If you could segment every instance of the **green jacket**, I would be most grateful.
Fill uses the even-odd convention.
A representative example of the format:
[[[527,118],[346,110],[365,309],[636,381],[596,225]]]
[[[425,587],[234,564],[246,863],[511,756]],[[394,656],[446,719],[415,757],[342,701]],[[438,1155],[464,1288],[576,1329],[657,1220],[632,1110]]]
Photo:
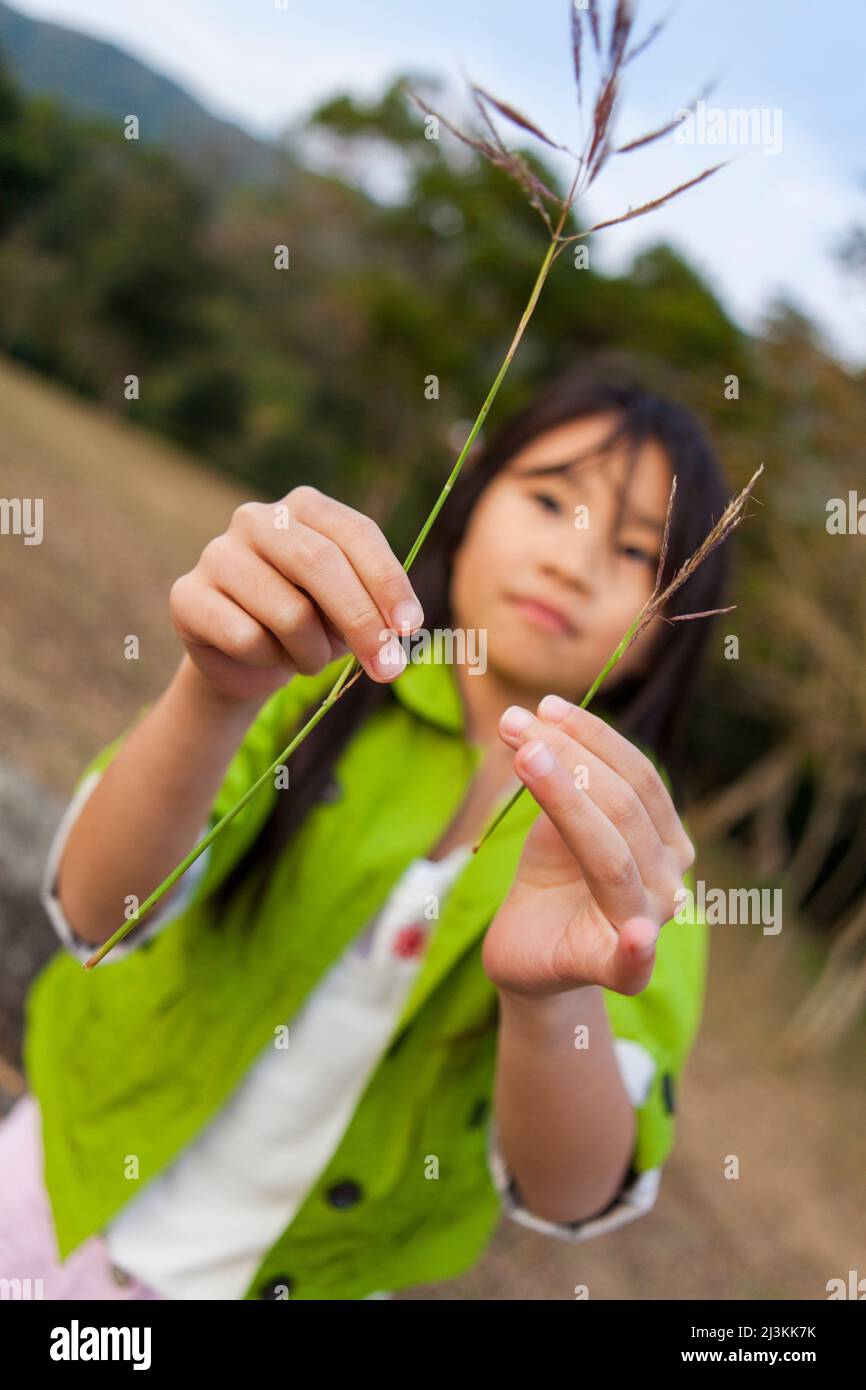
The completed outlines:
[[[178,918],[126,956],[86,972],[67,950],[55,953],[34,981],[27,999],[24,1061],[28,1084],[40,1104],[48,1190],[61,1260],[108,1224],[146,1181],[160,1173],[218,1112],[250,1067],[379,907],[413,858],[429,854],[460,806],[484,751],[464,737],[462,705],[452,667],[433,660],[428,651],[392,684],[392,697],[360,729],[334,764],[338,795],[315,806],[277,864],[252,931],[244,930],[244,894],[214,931],[210,894],[255,835],[278,792],[269,782],[213,845],[206,873]],[[274,1297],[273,1286],[287,1284],[292,1299],[348,1298],[453,1277],[477,1261],[493,1233],[502,1210],[486,1159],[495,1065],[497,993],[480,965],[482,938],[513,878],[524,839],[540,808],[528,793],[460,873],[447,897],[388,1049],[375,1070],[336,1151],[283,1233],[265,1254],[244,1298]],[[707,944],[705,925],[669,922],[661,934],[652,982],[636,997],[603,992],[613,1034],[642,1044],[658,1063],[650,1093],[638,1110],[634,1168],[639,1172],[662,1165],[673,1145],[675,1089],[703,1012]],[[212,809],[212,824],[287,745],[308,702],[327,693],[345,657],[314,676],[298,676],[264,705],[233,758]],[[81,775],[104,768],[118,750],[125,733],[101,751]],[[126,1175],[127,1155],[138,1155],[140,1177],[133,1183]],[[429,1178],[431,1154],[438,1158],[438,1180]]]

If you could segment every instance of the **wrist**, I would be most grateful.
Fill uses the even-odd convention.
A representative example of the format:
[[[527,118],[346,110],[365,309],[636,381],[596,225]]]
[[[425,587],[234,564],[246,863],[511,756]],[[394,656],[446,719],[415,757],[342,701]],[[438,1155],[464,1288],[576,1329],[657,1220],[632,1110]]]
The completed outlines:
[[[576,1023],[585,1022],[604,1009],[601,986],[591,984],[542,995],[532,995],[498,987],[500,1017],[522,1032],[548,1035],[566,1030],[571,1034]]]
[[[190,657],[186,651],[166,692],[169,698],[178,699],[186,707],[191,709],[197,718],[220,726],[246,728],[269,697],[267,694],[251,698],[242,699],[229,695],[213,684]]]

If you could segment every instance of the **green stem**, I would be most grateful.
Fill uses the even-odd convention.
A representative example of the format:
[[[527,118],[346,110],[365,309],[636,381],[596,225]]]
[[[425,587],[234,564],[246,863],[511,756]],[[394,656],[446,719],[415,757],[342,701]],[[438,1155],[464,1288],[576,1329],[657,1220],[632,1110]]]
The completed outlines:
[[[350,656],[333,686],[320,707],[284,750],[234,805],[149,896],[133,916],[114,932],[84,964],[84,969],[92,969],[122,940],[133,930],[245,806],[308,735],[343,691],[349,678],[360,665],[356,656]],[[403,564],[404,570],[408,572],[457,479],[470,449],[486,418],[534,310],[557,251],[558,239],[568,209],[563,213],[537,275],[532,291],[506,355],[448,479]]]
[[[339,696],[355,658],[351,657],[324,701],[286,748],[188,854],[150,895],[130,919],[121,926],[84,964],[84,968],[91,969],[150,912],[164,895],[250,801],[255,794],[303,741]]]
[[[636,632],[645,611],[645,605],[635,617],[626,633],[610,656],[602,669],[595,678],[578,707],[582,709],[587,708],[605,679],[621,658]],[[516,803],[526,789],[524,784],[514,794],[505,806],[498,813],[479,841],[473,848],[473,853],[477,853],[482,846]]]

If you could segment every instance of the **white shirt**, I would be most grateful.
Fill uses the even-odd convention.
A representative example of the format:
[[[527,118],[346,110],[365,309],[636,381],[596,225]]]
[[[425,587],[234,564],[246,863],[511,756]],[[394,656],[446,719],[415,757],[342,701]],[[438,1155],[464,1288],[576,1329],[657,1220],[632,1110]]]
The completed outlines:
[[[439,862],[420,858],[411,862],[378,914],[344,951],[204,1130],[114,1218],[103,1234],[113,1263],[172,1299],[241,1299],[268,1249],[284,1231],[339,1144],[368,1081],[388,1045],[447,893],[472,851],[463,844]],[[603,1216],[583,1223],[561,1224],[540,1219],[523,1207],[500,1150],[494,1116],[489,1125],[488,1163],[506,1215],[530,1228],[567,1240],[581,1240],[613,1229],[654,1206],[662,1169],[643,1171]],[[50,846],[42,884],[42,902],[63,944],[77,959],[86,960],[95,948],[74,936],[57,896],[57,868],[72,824],[100,777],[98,770],[86,778],[66,810]],[[166,927],[183,912],[210,857],[208,850],[188,869],[173,900],[150,913],[133,940],[120,942],[105,959],[106,966]],[[652,1083],[656,1062],[644,1048],[630,1040],[614,1039],[616,1055],[632,1105],[642,1104]]]

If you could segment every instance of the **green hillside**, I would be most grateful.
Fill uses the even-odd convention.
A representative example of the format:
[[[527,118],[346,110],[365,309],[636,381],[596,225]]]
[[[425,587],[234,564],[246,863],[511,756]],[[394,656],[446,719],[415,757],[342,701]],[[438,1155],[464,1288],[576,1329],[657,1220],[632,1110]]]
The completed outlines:
[[[178,85],[113,45],[57,24],[31,19],[0,0],[0,53],[22,88],[29,93],[50,95],[82,113],[108,117],[119,125],[130,112],[140,117],[142,139],[166,144],[205,175],[225,181],[277,179],[286,162],[275,148],[254,138],[234,124],[215,117]]]

